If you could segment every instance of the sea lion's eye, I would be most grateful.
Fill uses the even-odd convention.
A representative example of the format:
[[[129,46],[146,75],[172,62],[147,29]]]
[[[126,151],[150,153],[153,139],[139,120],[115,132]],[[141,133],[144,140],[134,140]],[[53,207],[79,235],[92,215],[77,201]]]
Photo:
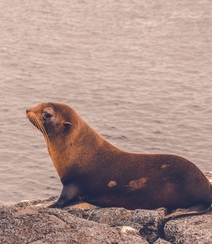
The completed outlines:
[[[43,113],[44,118],[47,119],[51,118],[53,116],[51,114],[45,111]]]

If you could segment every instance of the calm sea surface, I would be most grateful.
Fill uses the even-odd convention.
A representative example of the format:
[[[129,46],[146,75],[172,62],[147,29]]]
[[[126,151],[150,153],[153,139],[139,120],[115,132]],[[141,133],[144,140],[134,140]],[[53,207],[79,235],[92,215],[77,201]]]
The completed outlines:
[[[169,153],[183,156],[197,164],[202,171],[212,171],[212,7],[212,0],[157,1],[153,0],[103,0],[99,1],[47,0],[0,0],[0,204],[10,204],[21,200],[43,198],[60,194],[61,184],[49,156],[41,133],[32,126],[25,116],[25,110],[42,102],[57,101],[68,103],[98,132],[117,147],[127,151],[144,153]]]

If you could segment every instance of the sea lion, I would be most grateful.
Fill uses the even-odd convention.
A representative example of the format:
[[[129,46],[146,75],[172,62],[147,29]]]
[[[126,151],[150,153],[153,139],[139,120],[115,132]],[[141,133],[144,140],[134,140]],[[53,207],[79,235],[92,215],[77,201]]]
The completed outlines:
[[[126,152],[119,149],[112,145],[90,127],[72,108],[65,104],[49,102],[40,104],[33,108],[26,110],[27,118],[43,133],[47,146],[48,150],[54,165],[63,185],[62,192],[57,202],[49,206],[60,208],[83,201],[96,205],[104,207],[123,207],[129,209],[136,209],[140,208],[149,209],[155,209],[160,207],[164,207],[170,210],[174,210],[178,208],[187,208],[186,210],[169,214],[166,218],[176,217],[184,215],[205,213],[210,210],[212,198],[212,187],[209,181],[199,169],[191,162],[184,158],[175,155],[157,154],[138,154]]]

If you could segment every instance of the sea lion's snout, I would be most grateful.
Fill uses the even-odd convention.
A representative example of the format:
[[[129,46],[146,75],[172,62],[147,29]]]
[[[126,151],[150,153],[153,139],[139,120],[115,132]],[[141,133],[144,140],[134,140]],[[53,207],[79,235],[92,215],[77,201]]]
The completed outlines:
[[[34,113],[33,109],[31,108],[27,109],[26,110],[26,117],[30,119]]]
[[[44,138],[47,140],[48,140],[47,135],[47,128],[44,127],[45,121],[44,122],[41,112],[42,110],[43,112],[42,108],[40,108],[42,104],[41,105],[33,108],[26,109],[26,116],[33,125],[44,134]],[[51,117],[50,114],[46,114],[45,117],[46,115],[46,120],[47,120]]]
[[[34,124],[34,120],[33,117],[34,119],[34,114],[31,108],[27,109],[26,110],[26,116],[30,121],[30,122]]]

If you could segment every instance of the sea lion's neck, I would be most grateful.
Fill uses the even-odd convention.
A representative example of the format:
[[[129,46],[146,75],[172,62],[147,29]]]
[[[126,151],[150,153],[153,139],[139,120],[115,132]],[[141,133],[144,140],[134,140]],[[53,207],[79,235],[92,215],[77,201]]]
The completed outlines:
[[[68,135],[64,136],[58,136],[54,138],[50,137],[50,141],[48,146],[48,150],[56,170],[60,178],[63,179],[68,175],[73,174],[76,178],[78,170],[81,173],[89,171],[89,164],[91,167],[91,159],[96,157],[93,155],[98,155],[98,152],[102,152],[102,150],[106,150],[110,149],[110,151],[118,151],[113,145],[108,142],[95,131],[86,123],[81,120],[79,125],[72,128]]]

